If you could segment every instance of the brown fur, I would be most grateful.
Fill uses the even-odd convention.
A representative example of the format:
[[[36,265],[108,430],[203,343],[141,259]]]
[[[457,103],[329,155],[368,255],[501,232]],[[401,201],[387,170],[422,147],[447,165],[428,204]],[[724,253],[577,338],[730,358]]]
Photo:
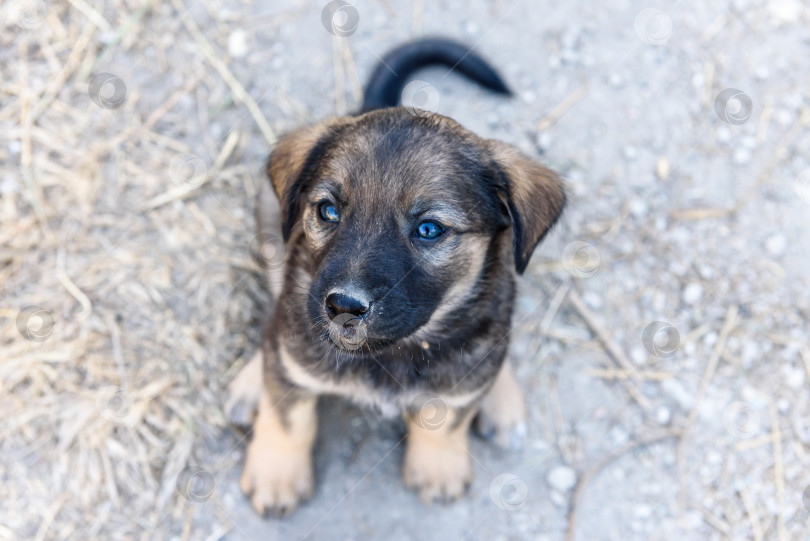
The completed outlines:
[[[469,408],[451,409],[446,412],[446,417],[433,424],[420,422],[419,417],[424,412],[418,411],[406,415],[408,430],[408,442],[404,458],[403,479],[406,486],[416,489],[424,502],[429,504],[435,500],[452,501],[461,496],[472,480],[472,473],[467,436],[471,420],[475,412]]]
[[[312,450],[317,428],[316,399],[312,396],[294,401],[282,412],[277,401],[279,397],[267,388],[260,398],[257,416],[254,425],[253,438],[249,447],[240,483],[242,490],[250,496],[254,508],[262,515],[267,509],[281,516],[293,511],[300,500],[308,498],[313,491]]]
[[[416,488],[425,501],[459,497],[472,479],[467,444],[468,427],[480,408],[478,427],[500,444],[513,445],[515,433],[524,430],[525,408],[505,356],[517,273],[523,272],[535,247],[555,221],[565,202],[562,186],[555,174],[506,144],[479,138],[451,119],[434,114],[415,116],[402,108],[389,108],[354,117],[331,119],[283,137],[269,159],[268,172],[279,201],[281,228],[287,252],[274,313],[266,330],[262,350],[264,378],[256,378],[256,359],[243,369],[254,375],[234,379],[228,413],[260,400],[242,482],[258,511],[288,512],[312,490],[311,450],[316,428],[315,401],[318,394],[338,394],[387,414],[405,414],[409,431],[403,474],[406,485]],[[323,300],[336,288],[369,299],[368,312],[356,318],[357,334],[327,318]],[[415,235],[414,226],[426,219],[442,224],[446,233],[430,242]],[[443,413],[440,425],[419,422],[425,411],[438,404]],[[258,209],[259,227],[264,231],[273,211],[263,197]],[[341,212],[338,222],[324,221],[318,208],[326,202]],[[359,348],[340,342],[343,335],[359,340]]]

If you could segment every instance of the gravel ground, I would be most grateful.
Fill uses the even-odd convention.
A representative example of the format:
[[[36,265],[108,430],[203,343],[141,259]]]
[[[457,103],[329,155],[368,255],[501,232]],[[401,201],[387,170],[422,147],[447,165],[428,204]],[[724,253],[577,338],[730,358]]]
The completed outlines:
[[[324,2],[268,1],[9,0],[0,7],[0,408],[0,539],[578,539],[808,539],[810,535],[810,253],[806,237],[810,222],[810,8],[797,0],[648,3],[631,2],[538,4],[525,1],[358,2],[342,6],[333,19]],[[495,63],[516,94],[511,100],[493,96],[440,67],[416,76],[430,85],[425,106],[452,117],[479,134],[513,143],[564,174],[571,198],[563,220],[536,253],[522,282],[510,353],[530,406],[529,438],[521,451],[501,451],[475,438],[471,448],[476,479],[468,495],[454,505],[426,507],[400,483],[403,426],[337,401],[325,400],[316,454],[317,488],[313,499],[288,519],[259,519],[237,489],[246,441],[223,418],[224,387],[253,352],[268,301],[256,264],[252,207],[265,156],[276,135],[310,121],[356,109],[362,83],[385,50],[411,37],[439,34],[459,38]]]

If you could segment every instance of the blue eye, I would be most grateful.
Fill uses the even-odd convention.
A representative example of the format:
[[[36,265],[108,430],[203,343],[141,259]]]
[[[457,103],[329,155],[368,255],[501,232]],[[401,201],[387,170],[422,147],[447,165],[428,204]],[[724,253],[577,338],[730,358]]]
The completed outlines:
[[[332,222],[334,223],[339,221],[339,214],[336,206],[332,203],[326,202],[321,202],[318,207],[318,212],[321,219],[327,222]]]
[[[424,221],[418,225],[415,231],[416,236],[423,239],[432,240],[441,236],[445,231],[443,227],[437,223],[432,221]]]

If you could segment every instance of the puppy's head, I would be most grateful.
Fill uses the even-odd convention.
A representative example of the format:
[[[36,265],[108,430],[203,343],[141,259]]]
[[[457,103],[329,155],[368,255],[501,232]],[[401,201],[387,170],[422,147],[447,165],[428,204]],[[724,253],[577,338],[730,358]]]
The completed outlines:
[[[414,116],[402,108],[390,108],[351,118],[334,119],[296,131],[282,139],[272,154],[267,168],[281,205],[284,240],[294,239],[290,250],[303,250],[307,256],[298,258],[297,289],[306,295],[307,320],[338,347],[347,350],[370,351],[418,336],[486,289],[485,270],[503,265],[504,254],[513,253],[513,267],[522,274],[535,247],[559,216],[565,199],[561,183],[555,174],[507,145],[475,136],[447,117],[438,115]]]

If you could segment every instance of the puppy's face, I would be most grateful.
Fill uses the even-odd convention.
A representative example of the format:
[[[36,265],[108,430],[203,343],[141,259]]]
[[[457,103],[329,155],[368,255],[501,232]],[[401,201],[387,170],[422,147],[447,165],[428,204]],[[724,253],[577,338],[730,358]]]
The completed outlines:
[[[299,213],[314,269],[306,310],[314,323],[321,323],[327,335],[338,347],[351,348],[361,344],[371,350],[410,336],[427,323],[451,290],[461,297],[473,290],[491,239],[509,226],[508,213],[499,200],[480,150],[456,130],[438,129],[434,121],[410,117],[392,126],[378,117],[344,129],[331,144],[313,172],[312,179],[301,196]]]
[[[518,193],[509,164],[499,163],[498,148],[470,133],[449,119],[436,115],[416,117],[401,109],[389,109],[333,123],[314,134],[299,135],[297,151],[306,155],[292,161],[290,141],[282,141],[270,162],[270,173],[282,202],[285,236],[301,228],[300,242],[308,254],[305,284],[299,284],[306,296],[306,311],[313,327],[339,348],[359,353],[375,350],[419,335],[419,331],[441,322],[442,317],[486,286],[481,279],[483,266],[502,256],[501,240],[509,227],[514,227],[515,262],[521,272],[537,241],[562,208],[562,190],[555,176],[542,197],[520,202],[549,209],[525,209],[528,214],[543,214],[547,219],[527,253],[520,238],[527,229],[515,215],[521,213],[510,195]],[[276,179],[298,165],[297,177],[279,184]]]

